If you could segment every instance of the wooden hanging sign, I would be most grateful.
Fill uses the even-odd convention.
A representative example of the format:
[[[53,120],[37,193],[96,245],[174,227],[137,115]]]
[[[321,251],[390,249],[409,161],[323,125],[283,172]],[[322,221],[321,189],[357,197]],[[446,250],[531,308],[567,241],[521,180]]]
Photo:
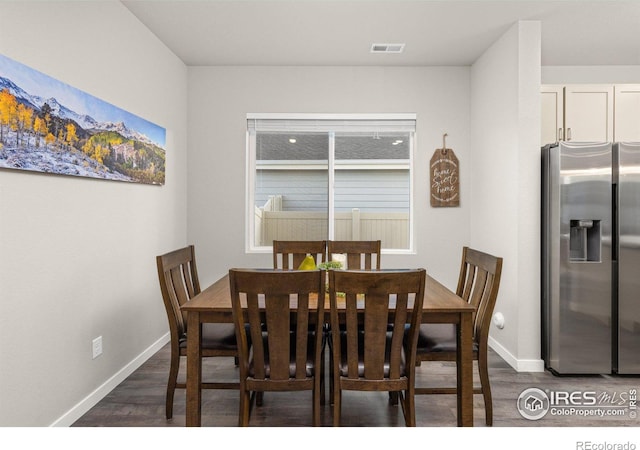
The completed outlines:
[[[432,207],[455,207],[459,206],[460,197],[459,174],[459,162],[452,149],[446,148],[446,143],[445,139],[448,134],[443,134],[443,148],[435,150],[430,162],[430,203]]]

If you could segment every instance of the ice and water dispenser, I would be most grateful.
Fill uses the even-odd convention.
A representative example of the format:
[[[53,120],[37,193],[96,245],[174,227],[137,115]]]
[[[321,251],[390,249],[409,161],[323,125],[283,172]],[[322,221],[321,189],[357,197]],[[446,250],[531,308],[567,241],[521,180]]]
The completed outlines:
[[[601,235],[600,220],[591,220],[579,219],[570,221],[570,262],[601,262]]]

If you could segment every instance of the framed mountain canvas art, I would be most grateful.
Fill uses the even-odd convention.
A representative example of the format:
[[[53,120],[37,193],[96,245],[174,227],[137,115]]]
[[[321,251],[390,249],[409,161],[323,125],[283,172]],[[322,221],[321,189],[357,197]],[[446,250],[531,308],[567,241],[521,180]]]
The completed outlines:
[[[165,150],[166,130],[159,126],[4,56],[0,54],[0,168],[158,185],[163,185],[165,178]]]

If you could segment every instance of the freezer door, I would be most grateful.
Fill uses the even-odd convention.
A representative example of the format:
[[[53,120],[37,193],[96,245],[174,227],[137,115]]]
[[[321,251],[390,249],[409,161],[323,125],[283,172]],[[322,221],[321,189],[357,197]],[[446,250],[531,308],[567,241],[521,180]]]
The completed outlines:
[[[619,240],[618,267],[618,374],[640,374],[640,143],[617,143],[616,148],[619,162],[618,177],[618,218]]]
[[[546,311],[548,340],[547,347],[548,355],[546,359],[547,367],[559,374],[594,374],[611,373],[612,363],[612,265],[611,261],[612,205],[612,145],[608,143],[570,143],[562,142],[556,147],[551,147],[548,164],[549,173],[546,200],[546,234],[547,281],[548,287]]]

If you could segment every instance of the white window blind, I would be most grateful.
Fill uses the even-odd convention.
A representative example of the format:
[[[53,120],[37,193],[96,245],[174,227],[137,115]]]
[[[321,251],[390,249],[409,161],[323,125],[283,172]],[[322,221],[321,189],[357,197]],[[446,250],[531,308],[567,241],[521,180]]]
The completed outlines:
[[[410,132],[414,132],[416,127],[416,114],[396,114],[392,117],[388,115],[308,115],[279,115],[275,114],[263,115],[258,114],[254,115],[250,114],[247,117],[247,128],[249,132],[275,132],[279,131],[298,132],[334,132],[361,133]]]

